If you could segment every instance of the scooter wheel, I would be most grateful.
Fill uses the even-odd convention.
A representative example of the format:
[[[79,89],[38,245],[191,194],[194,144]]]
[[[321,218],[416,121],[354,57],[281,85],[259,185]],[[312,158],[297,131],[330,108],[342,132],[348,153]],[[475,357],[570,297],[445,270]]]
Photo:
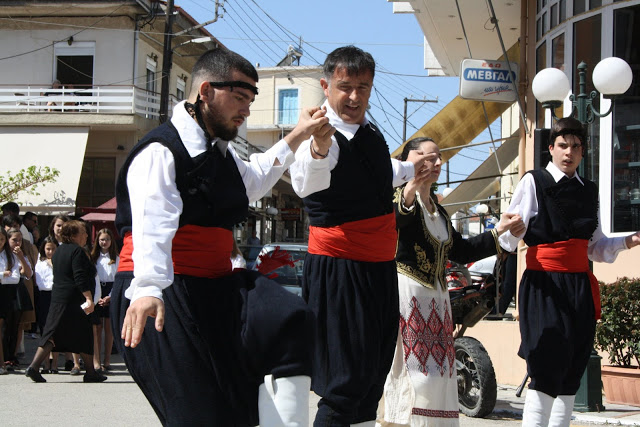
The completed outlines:
[[[464,415],[476,418],[481,418],[490,414],[495,407],[497,396],[497,384],[494,369],[487,351],[479,341],[470,337],[462,337],[455,340],[456,367],[457,371],[459,408]]]

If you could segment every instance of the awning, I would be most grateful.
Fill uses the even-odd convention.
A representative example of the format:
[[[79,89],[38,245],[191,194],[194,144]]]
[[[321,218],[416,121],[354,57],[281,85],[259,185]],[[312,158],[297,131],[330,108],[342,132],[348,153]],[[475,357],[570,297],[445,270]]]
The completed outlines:
[[[40,167],[46,166],[59,170],[59,175],[54,183],[50,182],[37,185],[36,189],[37,195],[29,195],[21,192],[15,202],[20,205],[23,211],[31,211],[37,214],[52,215],[61,213],[70,214],[75,211],[78,186],[82,168],[89,131],[89,127],[0,127],[0,139],[2,143],[2,149],[0,159],[0,170],[5,176],[33,166]]]
[[[500,190],[500,169],[496,160],[496,155],[501,168],[504,169],[518,156],[519,142],[517,130],[511,137],[505,140],[495,153],[490,155],[486,160],[446,197],[442,199],[440,203],[450,215],[460,209],[467,209],[472,205],[478,203],[473,201],[486,199]]]
[[[82,208],[82,212],[89,212],[84,215],[80,218],[88,222],[115,222],[116,211],[117,205],[116,199],[114,196],[113,198],[97,207],[98,208]]]
[[[482,102],[462,99],[458,95],[420,129],[407,140],[419,137],[430,137],[437,143],[440,149],[464,145],[469,143],[487,128],[488,124],[484,114]],[[489,124],[493,122],[512,105],[511,103],[483,102],[487,112]],[[510,61],[519,61],[519,44],[515,43],[507,53]],[[450,150],[442,154],[444,163],[456,154],[460,150]],[[401,153],[404,147],[404,143],[391,154],[393,158]]]

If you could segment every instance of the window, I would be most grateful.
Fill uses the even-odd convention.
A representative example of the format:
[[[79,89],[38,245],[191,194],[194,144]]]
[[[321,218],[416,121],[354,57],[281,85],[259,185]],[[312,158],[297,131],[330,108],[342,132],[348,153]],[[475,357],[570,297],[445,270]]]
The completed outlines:
[[[601,59],[601,16],[600,14],[578,21],[574,25],[574,30],[573,37],[574,43],[573,56],[573,63],[572,94],[579,94],[579,79],[577,66],[584,61],[588,66],[586,92],[588,94],[595,90],[591,78],[591,74],[594,67]],[[583,159],[583,164],[578,170],[581,175],[597,183],[599,182],[599,169],[600,137],[600,119],[596,117],[587,130],[589,137],[588,146]],[[599,112],[600,102],[600,97],[593,98],[593,105]]]
[[[551,66],[560,70],[565,71],[565,37],[564,33],[563,33],[553,39],[551,43],[551,50],[552,48],[551,57]],[[564,107],[560,106],[555,110],[555,114],[559,117],[564,117]]]
[[[186,98],[185,97],[185,92],[186,82],[184,78],[179,77],[176,82],[176,96],[179,102]]]
[[[80,178],[78,190],[76,206],[81,207],[96,207],[104,203],[114,197],[116,178],[116,173],[115,158],[91,158],[87,157],[84,161]]]
[[[546,68],[546,43],[542,43],[536,50],[536,73]],[[545,128],[545,113],[540,102],[536,101],[536,118],[537,128]]]
[[[278,124],[293,124],[297,123],[298,114],[298,89],[280,89],[278,96]]]
[[[612,166],[611,170],[612,178],[612,224],[611,231],[616,232],[630,232],[640,229],[640,126],[638,122],[640,111],[640,30],[636,24],[640,18],[640,5],[614,10],[614,50],[613,55],[621,58],[629,63],[634,75],[631,87],[625,94],[616,99],[613,112],[612,139]]]
[[[95,46],[95,42],[72,42],[70,45],[67,41],[55,44],[54,49],[55,60],[54,65],[54,75],[63,85],[68,86],[90,88],[93,84],[93,74],[94,64]]]
[[[147,57],[146,66],[146,90],[152,93],[156,91],[156,77],[157,63],[152,57]]]
[[[147,101],[148,104],[146,108],[147,111],[146,118],[153,118],[153,113],[157,113],[159,110],[159,102],[154,99],[154,95],[156,91],[156,78],[157,64],[156,57],[147,56],[146,61],[146,79]],[[157,109],[152,107],[157,104]]]

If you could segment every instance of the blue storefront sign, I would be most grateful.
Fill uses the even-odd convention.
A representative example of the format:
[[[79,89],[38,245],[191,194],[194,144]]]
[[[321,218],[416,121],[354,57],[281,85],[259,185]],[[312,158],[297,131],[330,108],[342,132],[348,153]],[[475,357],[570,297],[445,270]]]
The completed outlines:
[[[465,99],[469,99],[482,101],[505,102],[516,102],[516,93],[514,85],[518,83],[518,67],[516,63],[511,62],[511,72],[507,63],[508,62],[467,59],[462,61],[460,76],[460,96]]]

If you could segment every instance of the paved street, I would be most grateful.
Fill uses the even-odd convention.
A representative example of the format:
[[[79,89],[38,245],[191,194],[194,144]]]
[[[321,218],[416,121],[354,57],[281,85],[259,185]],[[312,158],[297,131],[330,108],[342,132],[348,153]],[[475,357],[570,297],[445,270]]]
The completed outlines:
[[[5,376],[0,376],[0,395],[3,399],[0,409],[0,426],[7,426],[113,426],[134,425],[143,427],[160,425],[152,409],[126,370],[120,357],[115,354],[112,359],[112,365],[115,369],[106,382],[99,384],[82,384],[82,376],[72,376],[63,371],[57,375],[46,375],[47,383],[37,384],[24,376],[24,369],[35,353],[36,339],[25,338],[27,355],[23,358],[22,370]],[[515,398],[515,387],[498,385],[498,400],[494,412],[485,419],[472,419],[461,415],[460,422],[462,427],[481,426],[515,426],[520,424],[524,397]],[[573,426],[596,424],[640,425],[640,408],[609,404],[605,404],[607,411],[600,413],[574,413]],[[318,398],[311,392],[310,406],[311,418],[313,418]]]

